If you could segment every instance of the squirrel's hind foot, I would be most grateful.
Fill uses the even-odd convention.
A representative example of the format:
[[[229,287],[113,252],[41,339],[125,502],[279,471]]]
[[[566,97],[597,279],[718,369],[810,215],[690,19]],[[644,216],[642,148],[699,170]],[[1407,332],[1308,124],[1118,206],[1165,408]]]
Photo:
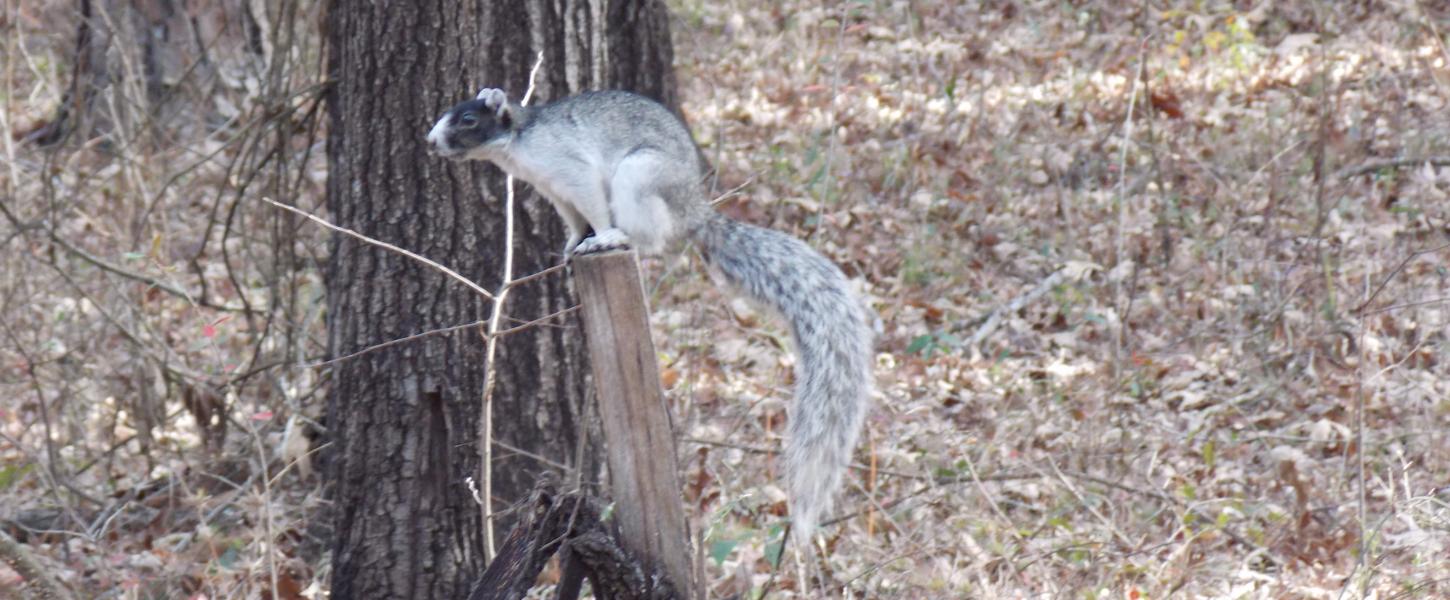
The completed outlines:
[[[615,228],[609,228],[595,233],[575,245],[571,254],[573,256],[625,249],[630,247],[629,238],[622,230]]]

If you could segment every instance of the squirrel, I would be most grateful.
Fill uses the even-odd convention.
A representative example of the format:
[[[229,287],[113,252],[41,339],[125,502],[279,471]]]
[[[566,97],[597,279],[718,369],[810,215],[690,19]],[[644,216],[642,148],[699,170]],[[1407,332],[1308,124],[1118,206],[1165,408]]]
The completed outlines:
[[[776,311],[789,323],[797,354],[795,399],[788,411],[789,427],[785,450],[789,506],[795,543],[808,546],[820,518],[830,509],[862,427],[872,387],[872,331],[864,308],[838,267],[798,239],[779,232],[737,222],[715,211],[705,196],[701,155],[687,127],[673,112],[651,99],[624,91],[591,91],[538,106],[522,106],[509,100],[502,89],[485,88],[474,99],[457,104],[438,119],[426,138],[433,154],[453,160],[486,160],[530,184],[551,203],[568,227],[565,257],[632,246],[643,254],[658,255],[687,239],[696,243],[715,280]]]

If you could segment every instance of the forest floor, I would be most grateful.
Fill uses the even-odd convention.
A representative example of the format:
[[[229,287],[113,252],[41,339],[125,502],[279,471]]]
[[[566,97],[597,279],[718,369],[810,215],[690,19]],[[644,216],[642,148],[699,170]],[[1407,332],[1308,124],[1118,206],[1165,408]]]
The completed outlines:
[[[677,0],[671,4],[682,109],[719,176],[722,212],[800,236],[841,265],[880,319],[874,406],[833,521],[821,529],[832,598],[1450,598],[1450,50],[1450,8],[1411,0],[1384,3],[1244,2],[943,2],[841,3]],[[60,578],[126,597],[172,597],[156,590],[192,589],[191,598],[325,597],[326,565],[301,559],[319,547],[308,522],[324,501],[306,455],[300,413],[321,405],[326,380],[308,369],[254,378],[261,354],[298,362],[320,351],[324,234],[240,198],[283,189],[305,209],[322,210],[322,132],[272,126],[316,122],[315,42],[262,80],[220,71],[215,89],[190,88],[240,133],[225,138],[211,122],[164,132],[170,144],[106,164],[83,152],[50,156],[20,147],[63,101],[71,40],[55,32],[66,8],[7,11],[4,204],[27,219],[1,222],[0,529],[37,535],[35,559]],[[687,498],[713,597],[807,598],[791,557],[774,566],[786,507],[778,455],[793,381],[788,332],[774,319],[717,292],[698,266],[651,260],[653,324],[681,439]],[[285,90],[284,119],[246,128],[256,90]],[[178,282],[207,281],[221,311],[169,302]],[[225,398],[185,382],[220,377],[236,392]],[[242,463],[292,460],[287,471],[256,474]],[[266,308],[266,322],[244,319],[228,302]],[[107,116],[127,132],[127,106],[112,101]],[[20,574],[0,564],[0,599]]]
[[[848,517],[826,529],[832,574],[857,597],[1302,598],[1450,596],[1450,86],[1446,9],[1409,1],[1383,11],[1319,3],[1261,3],[1247,14],[1218,1],[1174,9],[1107,8],[1116,3],[863,3],[839,13],[808,3],[692,2],[678,9],[677,56],[687,116],[720,174],[726,212],[807,238],[847,271],[881,317],[876,405],[838,513]],[[761,470],[762,454],[778,446],[791,371],[781,328],[759,324],[747,309],[712,301],[702,277],[665,285],[655,318],[660,341],[683,375],[675,384],[688,420],[689,481],[705,480],[694,500],[721,595],[761,590],[771,577],[762,511],[780,513],[779,464]]]

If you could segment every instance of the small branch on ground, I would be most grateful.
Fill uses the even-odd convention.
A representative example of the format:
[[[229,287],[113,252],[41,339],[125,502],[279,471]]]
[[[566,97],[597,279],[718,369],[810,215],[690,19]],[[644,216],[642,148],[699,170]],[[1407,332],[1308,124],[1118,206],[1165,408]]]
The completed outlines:
[[[8,565],[20,575],[37,597],[58,600],[68,600],[74,597],[63,587],[51,576],[49,571],[34,561],[29,552],[13,538],[0,530],[0,561]]]
[[[1423,255],[1436,253],[1450,248],[1450,242],[1436,247],[1413,252],[1400,261],[1388,276],[1384,278],[1365,301],[1351,311],[1351,313],[1363,316],[1364,312],[1368,307],[1379,295],[1388,283],[1394,279],[1406,266],[1416,258]],[[1384,308],[1370,313],[1384,312]]]
[[[999,328],[1004,315],[1015,313],[1040,298],[1063,281],[1066,277],[1066,269],[1058,269],[1027,292],[1015,298],[1006,304],[993,310],[985,317],[980,319],[982,323],[963,348],[975,348]]]
[[[1450,157],[1438,156],[1434,157],[1416,157],[1373,161],[1356,166],[1344,168],[1334,175],[1338,178],[1350,178],[1371,173],[1385,169],[1394,169],[1419,166],[1426,164],[1437,166],[1450,166]]]

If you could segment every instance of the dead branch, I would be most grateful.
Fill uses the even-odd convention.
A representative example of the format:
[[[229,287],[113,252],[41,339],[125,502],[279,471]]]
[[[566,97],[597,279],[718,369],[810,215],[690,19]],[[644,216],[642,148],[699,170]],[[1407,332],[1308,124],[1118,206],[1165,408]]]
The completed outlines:
[[[5,202],[0,202],[0,211],[19,233],[32,228],[42,229],[51,241],[69,254],[104,271],[129,279],[143,283],[151,287],[186,300],[199,307],[228,312],[244,312],[245,308],[212,303],[202,295],[193,294],[173,285],[146,275],[131,271],[95,256],[72,244],[61,236],[51,227],[46,224],[35,227],[28,226],[20,220],[18,215],[11,212],[7,206],[11,201],[8,197]]]
[[[993,310],[984,318],[982,323],[966,344],[964,348],[972,348],[976,347],[995,331],[1000,326],[1003,315],[1014,313],[1018,311],[1040,298],[1063,281],[1066,276],[1066,269],[1059,269],[1041,281],[1029,291],[1015,298],[1006,304]]]
[[[4,531],[0,531],[0,562],[6,563],[28,582],[28,586],[40,598],[48,600],[68,600],[74,597],[52,577],[49,571],[34,561],[27,550]]]
[[[308,369],[327,366],[392,346],[433,336],[446,334],[470,328],[481,327],[488,324],[489,320],[479,320],[473,322],[427,331],[377,344],[343,356],[324,361],[307,364]],[[515,326],[492,333],[483,332],[485,339],[500,338],[530,328],[548,321],[577,311],[580,307],[576,305]]]
[[[1385,287],[1391,281],[1411,262],[1416,258],[1423,255],[1436,253],[1450,248],[1450,244],[1444,244],[1436,247],[1415,251],[1411,253],[1398,263],[1391,273],[1382,280],[1366,300],[1350,312],[1354,314],[1362,314],[1379,295]],[[1382,312],[1387,309],[1381,309],[1368,314]]]
[[[1435,166],[1450,166],[1450,157],[1412,157],[1406,158],[1381,160],[1368,162],[1357,166],[1344,168],[1334,175],[1338,178],[1350,178],[1371,173],[1385,169],[1409,167],[1427,164]]]
[[[558,589],[558,598],[577,598],[581,581],[586,577],[591,583],[596,597],[607,600],[664,600],[678,597],[672,585],[661,574],[647,571],[641,562],[624,550],[614,533],[603,519],[602,503],[597,499],[581,493],[559,494],[551,477],[543,477],[528,502],[531,515],[527,522],[520,524],[506,537],[497,555],[476,583],[468,600],[516,600],[526,596],[545,565],[555,553],[561,553],[565,573]]]
[[[467,286],[480,295],[490,300],[496,300],[495,296],[477,284],[451,269],[432,260],[397,246],[374,239],[350,229],[336,225],[303,210],[263,197],[262,201],[304,217],[328,229],[350,236],[366,243],[386,249],[425,264]]]

